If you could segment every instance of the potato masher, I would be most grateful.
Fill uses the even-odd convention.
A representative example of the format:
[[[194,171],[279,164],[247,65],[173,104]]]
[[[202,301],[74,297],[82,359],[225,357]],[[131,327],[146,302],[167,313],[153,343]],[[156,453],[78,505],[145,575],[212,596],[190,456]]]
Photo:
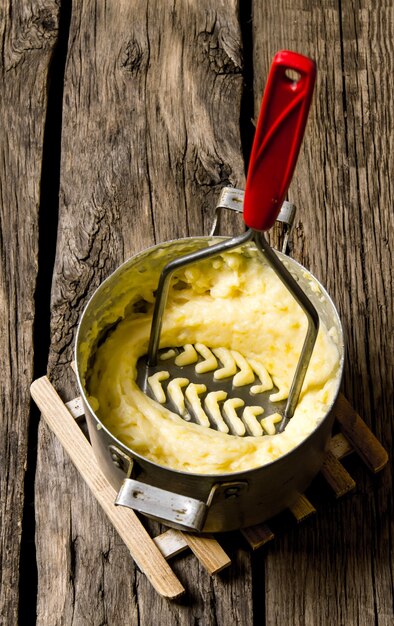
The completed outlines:
[[[162,270],[157,289],[148,350],[148,354],[139,360],[137,381],[143,391],[172,410],[174,406],[171,400],[167,403],[166,393],[161,400],[149,381],[163,369],[163,362],[157,363],[162,323],[172,275],[179,269],[253,241],[257,249],[276,273],[301,307],[307,317],[308,328],[287,400],[280,403],[271,403],[265,393],[260,394],[258,401],[266,412],[280,415],[276,422],[270,424],[271,434],[282,432],[293,415],[296,408],[319,328],[319,317],[314,306],[288,270],[279,259],[266,240],[263,233],[272,227],[280,210],[293,174],[305,129],[316,77],[316,65],[311,59],[291,51],[281,51],[276,54],[272,63],[263,97],[249,164],[244,199],[244,221],[247,229],[243,234],[171,260]],[[263,434],[252,424],[243,424],[234,411],[227,421],[221,420],[219,415],[214,419],[206,420],[206,413],[193,412],[183,407],[177,411],[183,418],[233,434]],[[179,367],[166,359],[164,366],[170,380],[181,375],[187,380],[206,383],[208,375],[196,371],[195,365]],[[242,389],[237,387],[236,394],[245,398],[250,394],[250,385],[245,385]],[[228,378],[226,395],[233,389],[232,378]],[[216,380],[210,380],[209,389],[218,389]],[[226,380],[220,380],[220,390],[225,387]],[[189,350],[196,349],[192,345]],[[175,352],[179,355],[179,348]]]

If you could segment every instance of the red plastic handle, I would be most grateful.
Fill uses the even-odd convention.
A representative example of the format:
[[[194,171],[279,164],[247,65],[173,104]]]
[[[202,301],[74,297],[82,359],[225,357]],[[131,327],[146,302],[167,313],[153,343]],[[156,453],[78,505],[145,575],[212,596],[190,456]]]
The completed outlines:
[[[271,228],[279,212],[289,186],[297,160],[307,120],[316,77],[316,65],[311,59],[291,51],[281,51],[276,54],[272,63],[262,102],[250,159],[244,198],[244,221],[249,228],[260,231],[265,231]],[[298,80],[293,80],[287,73],[288,69],[296,72]]]

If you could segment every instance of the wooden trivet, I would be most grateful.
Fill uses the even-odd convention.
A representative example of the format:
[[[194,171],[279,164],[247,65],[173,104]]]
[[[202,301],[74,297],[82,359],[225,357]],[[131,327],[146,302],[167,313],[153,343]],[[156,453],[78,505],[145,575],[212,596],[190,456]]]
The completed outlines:
[[[128,548],[133,559],[160,595],[173,599],[178,597],[186,591],[168,563],[168,559],[189,548],[212,576],[231,564],[230,559],[212,535],[201,535],[170,529],[156,537],[150,536],[135,513],[130,509],[114,506],[116,492],[106,479],[98,464],[91,445],[76,422],[84,413],[80,397],[64,404],[46,375],[31,384],[31,394],[47,423],[65,449],[88,486]],[[355,481],[339,461],[352,452],[357,453],[370,470],[377,474],[389,460],[386,451],[344,396],[340,394],[333,410],[341,432],[332,437],[321,474],[338,498],[355,489]],[[253,550],[257,549],[273,539],[274,535],[266,523],[240,530]],[[299,523],[317,511],[305,495],[301,495],[294,505],[288,509]]]

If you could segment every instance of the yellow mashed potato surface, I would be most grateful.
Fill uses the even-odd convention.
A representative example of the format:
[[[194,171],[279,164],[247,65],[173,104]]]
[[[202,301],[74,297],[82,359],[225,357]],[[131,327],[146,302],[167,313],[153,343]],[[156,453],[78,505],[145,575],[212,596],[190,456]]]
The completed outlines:
[[[297,409],[284,433],[276,435],[238,437],[188,422],[145,395],[136,384],[136,366],[138,358],[147,352],[154,295],[158,280],[158,272],[147,272],[141,276],[141,284],[129,288],[135,303],[142,298],[148,304],[144,312],[130,305],[123,309],[120,322],[99,347],[85,378],[89,401],[99,418],[114,435],[133,450],[159,464],[178,470],[195,473],[223,473],[247,470],[270,462],[292,449],[311,433],[327,411],[337,391],[340,362],[337,335],[321,325]],[[304,313],[273,271],[257,255],[236,250],[211,260],[201,262],[179,271],[174,278],[165,312],[160,344],[162,348],[201,343],[211,348],[225,348],[238,351],[246,358],[256,360],[265,366],[278,389],[280,398],[287,397],[306,333],[307,323]],[[251,404],[258,405],[258,395],[254,395]],[[115,302],[113,319],[117,318]]]

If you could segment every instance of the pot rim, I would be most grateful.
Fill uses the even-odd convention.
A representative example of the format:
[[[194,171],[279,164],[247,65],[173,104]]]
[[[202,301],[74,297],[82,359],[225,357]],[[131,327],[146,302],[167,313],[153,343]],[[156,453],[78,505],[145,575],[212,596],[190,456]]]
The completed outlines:
[[[115,269],[94,291],[84,308],[79,320],[74,345],[74,357],[76,365],[76,375],[78,387],[82,397],[83,402],[89,410],[96,423],[97,430],[103,430],[113,441],[117,445],[134,460],[142,462],[153,466],[159,470],[194,478],[203,478],[215,480],[247,476],[264,468],[269,468],[276,464],[282,463],[308,442],[311,438],[323,425],[331,413],[338,397],[342,381],[345,357],[345,351],[344,330],[337,310],[332,299],[318,279],[306,268],[302,264],[278,250],[274,250],[281,260],[285,260],[296,266],[307,273],[317,283],[322,294],[329,304],[336,320],[340,335],[337,348],[341,351],[339,365],[337,390],[325,414],[312,431],[301,441],[289,451],[275,459],[262,465],[245,470],[231,472],[205,473],[200,473],[181,470],[162,465],[136,452],[116,437],[98,417],[92,408],[86,396],[85,389],[81,381],[79,369],[78,348],[82,322],[93,300],[97,295],[116,274],[140,257],[147,256],[157,249],[170,247],[175,244],[189,243],[195,241],[210,241],[214,242],[232,238],[224,236],[195,236],[171,240],[150,246],[130,257]]]

